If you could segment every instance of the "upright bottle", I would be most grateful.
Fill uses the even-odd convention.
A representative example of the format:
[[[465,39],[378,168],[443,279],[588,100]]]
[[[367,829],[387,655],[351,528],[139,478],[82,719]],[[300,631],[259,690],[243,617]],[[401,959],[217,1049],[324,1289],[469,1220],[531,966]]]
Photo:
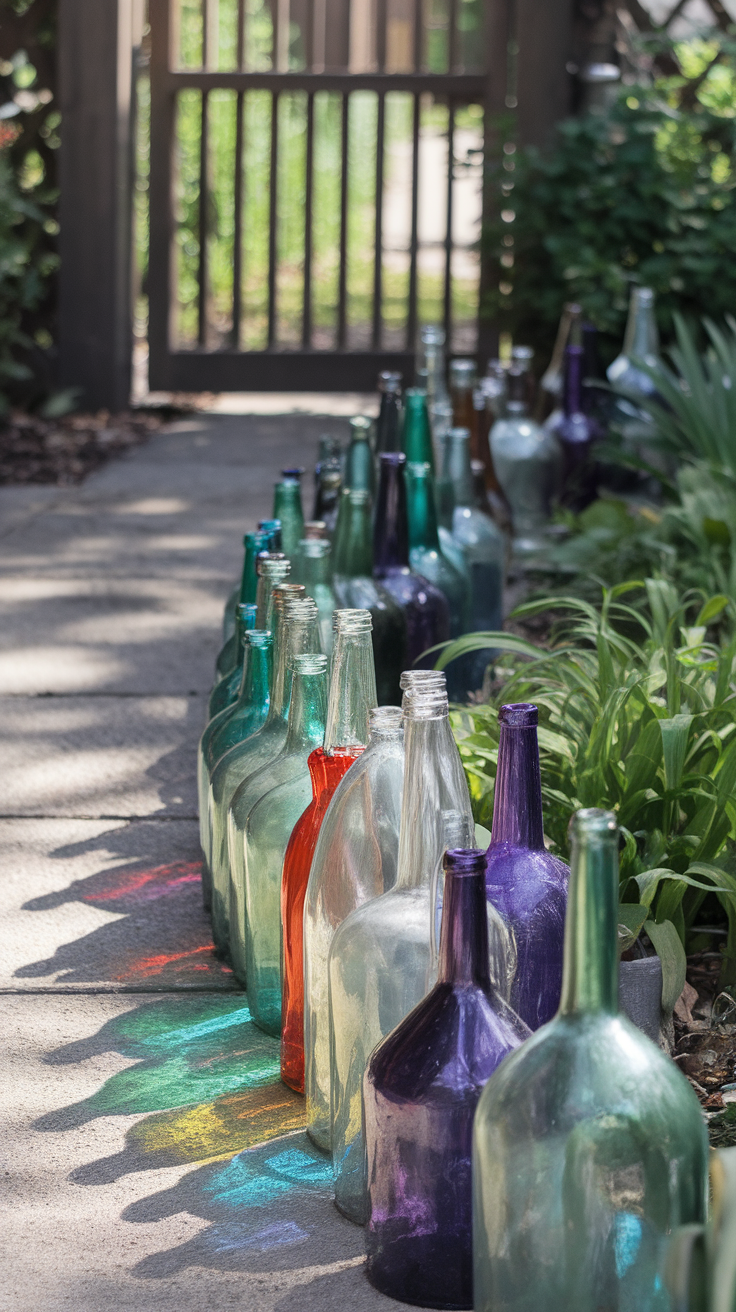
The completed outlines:
[[[312,862],[304,908],[304,1037],[307,1126],[310,1137],[322,1150],[330,1151],[330,1083],[328,953],[335,931],[352,910],[394,886],[398,856],[400,811],[404,769],[402,713],[398,707],[377,707],[370,712],[368,747],[337,786],[322,824]]]
[[[399,677],[406,663],[407,631],[404,612],[384,587],[373,579],[373,559],[370,514],[370,498],[367,491],[347,492],[342,497],[339,520],[334,542],[333,587],[338,606],[343,609],[362,609],[370,611],[373,625],[372,633],[378,700],[380,704],[399,704]]]
[[[556,1018],[505,1060],[483,1090],[475,1120],[473,1174],[474,1295],[476,1312],[558,1312],[561,1308],[581,1311],[671,1312],[664,1279],[668,1240],[677,1225],[702,1223],[706,1212],[708,1146],[705,1126],[696,1097],[673,1062],[624,1017],[617,1015],[618,832],[613,813],[584,809],[572,820],[572,869],[565,936],[565,965],[562,1001]]]
[[[580,305],[573,303],[566,303],[563,308],[550,361],[540,380],[537,418],[543,419],[547,413],[559,407],[564,385],[564,371],[565,349],[572,342],[578,345],[582,312]]]
[[[451,637],[458,637],[468,630],[469,577],[442,552],[440,545],[433,482],[429,463],[413,464],[406,466],[407,501],[409,532],[409,557],[412,568],[427,579],[445,595],[449,604]]]
[[[324,522],[329,536],[334,533],[337,519],[340,496],[342,485],[342,470],[340,458],[324,460],[321,465],[313,510],[313,517],[315,521]]]
[[[446,335],[444,329],[438,325],[424,325],[420,331],[420,349],[418,361],[418,375],[426,389],[430,408],[439,401],[444,401],[447,395],[445,379],[445,345]]]
[[[511,509],[497,477],[490,446],[490,428],[495,419],[491,396],[486,388],[493,382],[487,377],[481,386],[474,389],[472,398],[473,404],[473,415],[470,427],[470,449],[471,461],[481,462],[484,496],[480,508],[489,513],[499,529],[508,537],[512,534],[512,518]],[[505,391],[506,385],[505,370],[503,382],[504,393],[503,408],[505,413],[506,396]]]
[[[259,797],[250,810],[243,833],[245,882],[245,940],[232,955],[240,961],[240,948],[244,946],[245,972],[250,1010],[255,1024],[270,1034],[279,1034],[281,1011],[281,886],[284,857],[292,830],[309,799],[310,785],[308,757],[324,738],[327,701],[327,657],[322,654],[297,654],[291,659],[292,687],[287,734],[281,751],[271,764],[258,772]]]
[[[371,442],[373,425],[371,420],[363,415],[350,419],[350,441],[346,458],[344,486],[351,491],[366,491],[372,496],[375,489],[375,473],[374,456]]]
[[[257,530],[268,535],[271,540],[269,544],[269,550],[278,553],[282,552],[281,537],[281,520],[276,518],[258,520]]]
[[[285,580],[290,573],[291,565],[282,553],[261,552],[256,557],[257,584],[255,601],[257,606],[255,627],[259,629],[267,629],[268,608],[271,590],[274,584]],[[235,631],[221,648],[216,661],[216,679],[220,679],[232,673],[238,662],[239,655],[237,637]]]
[[[405,390],[404,405],[404,416],[401,447],[408,462],[429,463],[433,474],[435,469],[435,456],[432,438],[426,392],[418,388],[409,388]]]
[[[269,710],[271,675],[272,635],[267,631],[250,630],[245,635],[246,651],[239,696],[231,711],[238,709],[242,712],[238,723],[243,737],[235,741],[246,741],[249,736],[257,731],[265,721]],[[209,806],[209,787],[212,773],[216,767],[216,761],[210,748],[209,724],[201,737],[198,753],[198,785],[200,840],[203,856],[203,894],[206,909],[210,909],[213,903],[212,850],[211,820]],[[214,733],[223,724],[226,711],[209,722],[215,726]]]
[[[298,546],[303,536],[304,524],[304,517],[302,508],[300,483],[298,478],[288,477],[274,485],[274,515],[281,520],[281,539],[283,553],[292,560],[298,552]]]
[[[330,578],[331,570],[331,545],[326,539],[316,538],[305,538],[299,544],[302,578],[308,594],[313,598],[318,608],[321,645],[323,652],[329,656],[332,652],[333,642],[333,614],[337,605]]]
[[[401,449],[402,407],[402,374],[390,371],[384,371],[379,374],[379,391],[381,395],[380,407],[377,425],[376,448],[379,454],[384,451],[397,451]]]
[[[404,468],[407,458],[401,453],[383,453],[380,458],[380,479],[375,518],[373,544],[374,576],[401,607],[406,618],[407,634],[407,663],[411,665],[430,647],[448,640],[450,636],[450,612],[446,596],[426,578],[412,571],[409,562],[409,533]]]
[[[489,359],[485,375],[481,382],[481,389],[485,395],[486,406],[490,419],[489,427],[497,419],[504,415],[507,398],[507,387],[506,368],[500,359]]]
[[[245,634],[254,629],[257,609],[255,603],[249,604],[236,603],[235,612],[235,632],[239,645],[240,653],[236,665],[230,673],[217,681],[213,688],[208,701],[208,721],[221,711],[234,704],[239,694],[245,655]]]
[[[661,363],[659,351],[659,337],[654,307],[655,295],[651,288],[633,286],[631,292],[628,316],[622,351],[607,369],[607,378],[610,383],[646,397],[656,396],[656,384],[639,366],[638,361],[656,369]],[[624,418],[641,419],[641,413],[634,399],[618,397],[617,408]]]
[[[323,747],[315,749],[308,761],[313,793],[312,801],[294,827],[285,856],[281,894],[281,912],[283,931],[283,993],[281,1057],[281,1075],[283,1082],[300,1092],[304,1092],[304,970],[303,947],[304,906],[314,851],[328,807],[340,782],[363,751],[368,741],[369,713],[376,703],[376,688],[369,611],[336,611],[337,625],[327,723]]]
[[[550,1020],[557,1010],[562,982],[564,927],[569,869],[566,864],[547,851],[544,842],[541,783],[537,735],[538,713],[535,705],[521,703],[502,706],[499,712],[500,729],[491,841],[487,853],[487,896],[514,933],[518,956],[517,969],[510,999],[513,1008],[533,1031]]]
[[[523,554],[538,551],[544,546],[543,533],[551,512],[552,500],[558,483],[560,455],[558,445],[554,437],[529,417],[527,372],[522,368],[513,366],[509,371],[509,395],[506,417],[497,421],[491,430],[490,443],[495,470],[512,510],[515,552]]]
[[[466,626],[472,632],[500,631],[503,618],[503,589],[506,550],[504,537],[490,517],[475,506],[469,450],[469,434],[467,429],[452,428],[445,439],[443,473],[452,488],[453,507],[451,521],[452,543],[463,559],[466,575],[469,581],[470,601]],[[466,701],[469,693],[481,689],[486,668],[493,655],[493,648],[483,648],[456,658],[448,669],[448,690],[452,700]]]
[[[243,538],[244,560],[240,581],[229,595],[225,606],[223,624],[223,642],[227,642],[235,630],[236,605],[255,603],[257,585],[256,558],[260,551],[269,549],[271,535],[260,532],[255,533],[246,533]]]
[[[362,1080],[369,1055],[378,1042],[400,1022],[435,983],[431,944],[435,912],[432,894],[443,853],[448,846],[471,846],[475,835],[466,780],[450,727],[446,691],[416,689],[407,693],[405,709],[405,766],[396,886],[354,910],[336,930],[329,953],[331,1088],[331,1141],[335,1174],[335,1203],[344,1214],[361,1225],[366,1219],[366,1184],[361,1112]]]
[[[450,397],[453,409],[453,427],[466,427],[472,432],[474,418],[473,395],[477,382],[477,367],[475,361],[468,359],[452,359],[449,367],[450,389]]]
[[[560,498],[562,503],[577,512],[583,509],[596,497],[595,468],[592,456],[592,444],[602,435],[594,416],[584,410],[583,397],[584,355],[583,346],[568,345],[565,350],[564,384],[561,410],[553,412],[545,425],[559,443],[562,457]]]
[[[216,946],[222,951],[232,950],[229,941],[231,893],[231,874],[228,843],[229,808],[240,785],[254,772],[258,773],[279,754],[286,737],[291,685],[290,658],[299,653],[320,651],[316,606],[311,600],[288,601],[289,593],[281,590],[289,585],[279,585],[274,593],[274,653],[272,686],[268,717],[255,734],[226,753],[217,763],[211,775],[209,795],[210,859],[215,892],[213,926]]]
[[[489,969],[488,928],[485,910],[485,854],[475,849],[454,849],[444,856],[445,881],[438,977],[434,988],[372,1053],[363,1082],[369,1209],[366,1237],[368,1278],[378,1290],[397,1300],[426,1307],[472,1309],[473,1299],[471,1155],[473,1120],[482,1088],[506,1055],[519,1047],[531,1033],[492,986]]]

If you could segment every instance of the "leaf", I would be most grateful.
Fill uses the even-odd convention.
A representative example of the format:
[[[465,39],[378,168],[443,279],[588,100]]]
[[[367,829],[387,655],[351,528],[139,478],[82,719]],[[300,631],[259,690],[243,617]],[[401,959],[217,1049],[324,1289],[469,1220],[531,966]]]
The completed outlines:
[[[673,923],[667,920],[660,923],[648,919],[642,927],[650,939],[661,961],[663,974],[662,995],[662,1010],[667,1014],[671,1013],[684,987],[686,976],[687,961],[684,948]]]
[[[665,783],[668,790],[675,790],[680,787],[686,755],[689,732],[694,716],[679,714],[667,720],[658,720],[662,741],[664,761]]]
[[[695,622],[696,627],[708,624],[721,613],[729,603],[730,598],[723,594],[719,594],[709,598],[709,599],[702,607]]]
[[[446,644],[439,644],[428,649],[428,653],[441,652],[435,663],[435,668],[441,670],[452,660],[469,652],[488,648],[498,652],[508,652],[538,660],[549,655],[547,651],[534,646],[517,636],[495,631],[469,634]]]
[[[620,953],[629,949],[636,940],[648,915],[648,908],[642,904],[632,903],[620,903],[618,910],[618,945]]]

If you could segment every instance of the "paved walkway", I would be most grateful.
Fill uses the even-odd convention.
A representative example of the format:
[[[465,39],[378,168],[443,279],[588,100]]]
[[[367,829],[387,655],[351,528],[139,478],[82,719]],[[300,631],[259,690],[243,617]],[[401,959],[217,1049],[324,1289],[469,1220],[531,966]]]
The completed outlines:
[[[211,953],[209,926],[200,906],[194,758],[218,643],[223,598],[239,569],[241,534],[270,509],[272,483],[282,464],[313,462],[319,432],[345,432],[344,419],[198,417],[178,421],[142,448],[75,488],[0,488],[0,681],[2,746],[0,932],[2,1154],[0,1307],[17,1312],[242,1308],[252,1312],[379,1312],[401,1307],[373,1291],[363,1276],[363,1233],[338,1215],[330,1200],[329,1167],[302,1133],[303,1103],[278,1082],[278,1046],[249,1023],[245,997]]]

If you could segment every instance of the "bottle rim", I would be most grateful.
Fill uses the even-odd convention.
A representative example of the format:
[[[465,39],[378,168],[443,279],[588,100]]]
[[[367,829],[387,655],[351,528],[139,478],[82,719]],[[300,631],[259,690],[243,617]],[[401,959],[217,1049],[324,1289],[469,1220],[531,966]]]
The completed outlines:
[[[536,728],[538,724],[538,707],[532,703],[513,703],[502,705],[498,714],[499,725],[520,728]]]
[[[328,657],[321,653],[297,653],[290,656],[289,665],[293,673],[305,675],[316,675],[325,673],[328,667]]]
[[[485,877],[486,863],[486,853],[484,849],[474,848],[451,848],[446,850],[443,857],[443,868],[446,873],[450,873],[456,877],[471,876],[481,874]]]
[[[244,636],[244,644],[258,648],[265,648],[269,646],[273,643],[273,633],[269,630],[257,630],[253,629],[246,632]]]
[[[584,843],[588,841],[605,842],[618,846],[618,826],[615,814],[602,808],[584,808],[575,812],[571,818],[569,825],[569,834],[572,841],[579,843]]]
[[[415,687],[406,689],[403,709],[405,719],[411,721],[448,719],[449,714],[449,705],[447,692],[437,688],[419,688]]]

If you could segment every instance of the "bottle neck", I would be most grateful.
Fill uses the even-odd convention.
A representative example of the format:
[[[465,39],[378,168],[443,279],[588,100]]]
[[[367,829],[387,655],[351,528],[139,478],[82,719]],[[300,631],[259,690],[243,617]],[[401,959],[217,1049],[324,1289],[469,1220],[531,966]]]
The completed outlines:
[[[473,484],[468,431],[464,429],[452,430],[445,437],[444,451],[443,478],[452,484],[454,503],[455,507],[469,507],[473,505]]]
[[[334,573],[348,577],[371,576],[373,571],[373,563],[371,537],[370,506],[367,497],[361,495],[355,496],[351,493],[347,493],[341,498],[338,524],[335,536],[335,552]]]
[[[238,700],[238,708],[242,707],[265,704],[269,697],[269,691],[272,679],[273,640],[270,634],[261,631],[258,635],[254,634],[258,641],[248,641],[245,650],[243,672]]]
[[[279,518],[281,522],[282,544],[284,551],[288,555],[295,551],[298,543],[303,535],[304,518],[301,501],[301,490],[298,482],[289,480],[275,484],[274,495],[274,516]]]
[[[632,293],[622,354],[630,358],[644,359],[659,356],[659,345],[658,332],[654,310],[654,298],[649,289],[635,288]]]
[[[303,549],[302,560],[302,573],[307,590],[316,586],[329,584],[330,545],[325,542],[324,549],[318,552]],[[311,541],[321,541],[319,538]]]
[[[378,421],[377,436],[377,452],[394,452],[400,450],[401,406],[401,400],[399,392],[389,391],[382,395]]]
[[[374,476],[373,455],[367,435],[362,433],[358,436],[354,436],[349,446],[346,465],[345,486],[352,491],[365,491],[372,494],[374,486]]]
[[[578,828],[578,836],[573,838],[565,933],[563,981],[560,1011],[564,1014],[605,1013],[613,1015],[618,1011],[618,833],[611,813],[597,812],[597,816],[609,815],[611,823],[606,832],[581,833],[581,818],[595,813],[582,811],[574,817],[573,829]]]
[[[537,730],[536,726],[502,725],[500,729],[498,759],[495,788],[491,845],[506,843],[534,850],[544,850],[541,785]]]
[[[282,582],[288,577],[291,567],[290,561],[285,559],[274,563],[263,561],[258,579],[256,602],[257,607],[256,620],[256,628],[273,630],[272,615],[272,591],[276,583]]]
[[[407,503],[410,546],[435,550],[439,550],[437,514],[431,479],[428,475],[428,466],[421,466],[423,473],[416,473],[410,470],[407,479]]]
[[[329,755],[367,744],[369,736],[369,713],[377,703],[374,661],[370,627],[366,626],[362,631],[355,633],[338,628],[333,655],[331,683],[324,743],[325,753]]]
[[[373,535],[374,575],[379,578],[391,568],[409,568],[409,540],[406,489],[403,464],[399,455],[384,457],[381,461],[380,480]]]
[[[408,462],[429,463],[434,473],[434,453],[429,422],[426,394],[416,389],[409,389],[406,394],[405,401],[404,424],[402,438],[402,446]]]
[[[488,929],[486,905],[485,866],[483,854],[475,853],[474,861],[468,859],[465,865],[451,861],[454,853],[448,852],[445,858],[445,875],[439,957],[438,981],[458,985],[476,985],[482,988],[490,988]]]
[[[294,656],[304,653],[320,653],[320,639],[315,607],[315,615],[304,618],[285,618],[282,611],[276,613],[274,673],[268,720],[272,723],[276,721],[286,723],[291,699],[292,674],[291,665]]]
[[[257,595],[258,577],[256,569],[256,561],[259,552],[267,549],[268,543],[268,536],[263,533],[247,534],[244,540],[245,552],[239,597],[240,604],[251,604],[256,602]]]
[[[406,889],[430,889],[444,851],[449,846],[457,847],[470,846],[474,839],[474,829],[467,786],[460,758],[451,731],[447,712],[435,718],[415,718],[410,704],[407,709],[404,732],[405,752],[405,767],[400,830],[397,886]]]
[[[580,414],[583,408],[582,403],[582,390],[584,355],[582,346],[567,346],[565,354],[565,367],[563,397],[563,406],[565,414],[569,416]]]
[[[327,671],[325,661],[320,661],[322,668],[312,673],[306,673],[296,670],[292,672],[291,699],[288,716],[288,729],[284,753],[308,753],[323,744],[327,703]]]

